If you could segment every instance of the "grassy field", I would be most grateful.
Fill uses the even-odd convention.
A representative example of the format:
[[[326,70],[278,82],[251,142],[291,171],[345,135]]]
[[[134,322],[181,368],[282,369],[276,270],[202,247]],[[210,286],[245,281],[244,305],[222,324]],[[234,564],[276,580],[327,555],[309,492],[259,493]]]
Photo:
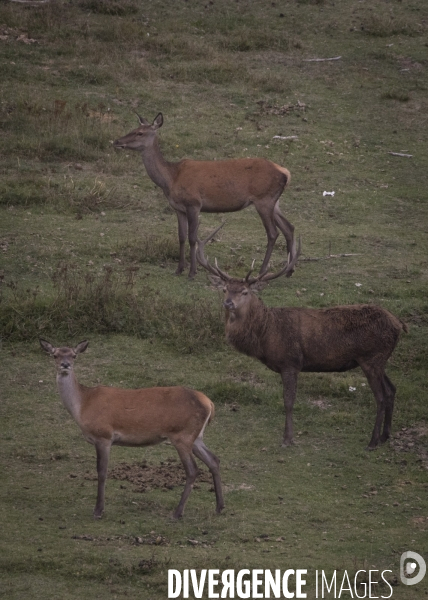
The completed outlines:
[[[167,569],[307,569],[306,597],[315,598],[315,570],[342,576],[375,569],[374,581],[384,569],[395,599],[416,599],[428,595],[428,578],[411,587],[400,583],[400,555],[409,549],[428,559],[427,291],[428,175],[428,8],[424,0],[329,1],[195,0],[85,0],[69,2],[52,2],[0,3],[0,127],[1,179],[0,184],[1,472],[2,570],[0,596],[8,600],[35,599],[167,598]],[[409,325],[388,365],[388,374],[397,387],[392,440],[374,452],[365,451],[375,420],[374,400],[362,373],[301,374],[295,411],[296,445],[286,450],[279,448],[284,422],[280,378],[259,363],[234,351],[224,343],[222,299],[201,270],[193,281],[173,275],[178,261],[177,218],[158,187],[149,179],[137,153],[115,151],[110,143],[138,125],[134,110],[150,121],[162,110],[161,148],[168,160],[263,156],[290,169],[293,178],[281,200],[281,210],[302,237],[303,254],[292,279],[275,281],[261,293],[266,304],[320,307],[373,301],[392,311]],[[39,336],[61,345],[90,339],[90,348],[76,363],[79,381],[133,387],[185,384],[205,392],[216,404],[216,418],[206,432],[207,445],[220,457],[226,505],[223,515],[215,515],[215,499],[205,473],[190,497],[183,519],[175,523],[170,517],[181,493],[180,468],[174,449],[166,445],[144,449],[113,448],[103,520],[92,520],[96,491],[95,453],[58,400],[53,363],[39,350]],[[265,252],[265,231],[254,208],[231,214],[207,254],[233,275],[245,274],[254,257],[259,265]],[[202,236],[217,226],[224,216],[203,214],[199,223]],[[278,268],[285,258],[285,240],[278,239],[271,263]],[[373,585],[372,597],[390,596],[390,586]]]

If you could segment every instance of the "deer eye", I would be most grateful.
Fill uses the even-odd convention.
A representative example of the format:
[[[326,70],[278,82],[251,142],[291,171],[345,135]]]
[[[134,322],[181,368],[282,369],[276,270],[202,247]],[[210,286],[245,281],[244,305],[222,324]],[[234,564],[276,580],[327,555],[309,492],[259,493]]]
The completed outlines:
[[[248,289],[244,288],[241,293],[243,295],[247,295],[248,293]]]

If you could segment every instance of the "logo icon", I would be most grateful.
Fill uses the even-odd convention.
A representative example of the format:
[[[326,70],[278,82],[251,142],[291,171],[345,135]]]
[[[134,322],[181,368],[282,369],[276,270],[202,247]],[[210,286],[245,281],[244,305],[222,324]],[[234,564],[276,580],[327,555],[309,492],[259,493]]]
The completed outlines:
[[[424,577],[426,573],[426,564],[422,556],[415,552],[407,551],[402,554],[400,561],[400,577],[403,584],[408,585],[414,585],[419,583]]]

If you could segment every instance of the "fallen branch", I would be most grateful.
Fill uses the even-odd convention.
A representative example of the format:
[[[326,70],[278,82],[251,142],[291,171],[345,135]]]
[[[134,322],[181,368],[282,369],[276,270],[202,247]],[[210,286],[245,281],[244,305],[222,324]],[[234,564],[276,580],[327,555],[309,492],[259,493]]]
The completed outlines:
[[[388,154],[395,156],[402,157],[410,158],[414,155],[409,154],[393,152],[388,152]]]
[[[303,59],[304,62],[320,62],[331,61],[335,61],[341,59],[341,56],[336,56],[338,57],[326,58],[321,58],[307,59]]]
[[[334,258],[350,257],[354,256],[358,256],[361,254],[347,253],[342,253],[340,254],[330,254],[326,256],[322,257],[311,257],[299,258],[299,261],[307,262],[323,260]]]
[[[288,136],[284,136],[276,135],[271,139],[289,140],[297,140],[298,138],[298,136],[294,135]]]

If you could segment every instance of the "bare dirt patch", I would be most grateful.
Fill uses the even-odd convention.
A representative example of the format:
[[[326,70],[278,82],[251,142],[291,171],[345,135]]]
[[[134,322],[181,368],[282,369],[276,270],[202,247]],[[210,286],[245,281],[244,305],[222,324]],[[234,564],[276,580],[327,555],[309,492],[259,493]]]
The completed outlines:
[[[244,483],[240,483],[242,484],[230,484],[224,485],[224,492],[227,493],[233,491],[250,491],[255,489],[255,486]]]
[[[72,535],[72,539],[82,541],[94,542],[100,544],[104,544],[108,542],[111,542],[117,545],[120,545],[124,543],[129,543],[133,545],[169,545],[170,541],[164,536],[153,531],[149,532],[151,533],[141,536],[124,535],[108,536],[95,536],[88,534],[76,534]]]
[[[428,517],[424,517],[422,516],[420,517],[415,517],[411,519],[412,524],[417,528],[424,531],[428,529]]]
[[[22,42],[28,44],[39,43],[35,39],[28,37],[28,33],[15,28],[8,27],[5,25],[0,25],[0,41],[15,41]]]
[[[397,452],[414,452],[417,456],[423,467],[428,470],[428,425],[420,424],[411,427],[403,428],[401,431],[397,432],[391,440],[391,447]]]
[[[299,112],[305,112],[307,109],[307,105],[299,101],[295,104],[291,104],[281,105],[272,104],[264,100],[257,101],[258,106],[259,104],[260,113],[265,114],[282,116],[296,111]]]
[[[399,62],[400,66],[403,71],[407,71],[414,70],[414,69],[421,70],[423,69],[423,65],[421,63],[411,60],[413,59],[408,58],[400,57]]]
[[[262,387],[265,385],[265,381],[256,374],[251,372],[244,371],[227,377],[227,380],[236,383],[246,383],[250,384],[254,387]]]
[[[135,492],[143,493],[155,489],[160,489],[171,490],[178,486],[181,487],[185,485],[185,474],[184,469],[179,461],[175,459],[170,459],[157,465],[150,465],[145,462],[140,462],[131,464],[125,463],[121,463],[113,468],[109,473],[109,477],[117,480],[130,482],[133,486]],[[212,483],[212,479],[211,474],[207,471],[200,469],[197,482]],[[198,487],[196,483],[194,488]]]
[[[308,401],[310,405],[315,406],[321,410],[325,410],[331,407],[331,403],[328,402],[327,399],[319,397],[320,398],[314,399],[309,399]]]

